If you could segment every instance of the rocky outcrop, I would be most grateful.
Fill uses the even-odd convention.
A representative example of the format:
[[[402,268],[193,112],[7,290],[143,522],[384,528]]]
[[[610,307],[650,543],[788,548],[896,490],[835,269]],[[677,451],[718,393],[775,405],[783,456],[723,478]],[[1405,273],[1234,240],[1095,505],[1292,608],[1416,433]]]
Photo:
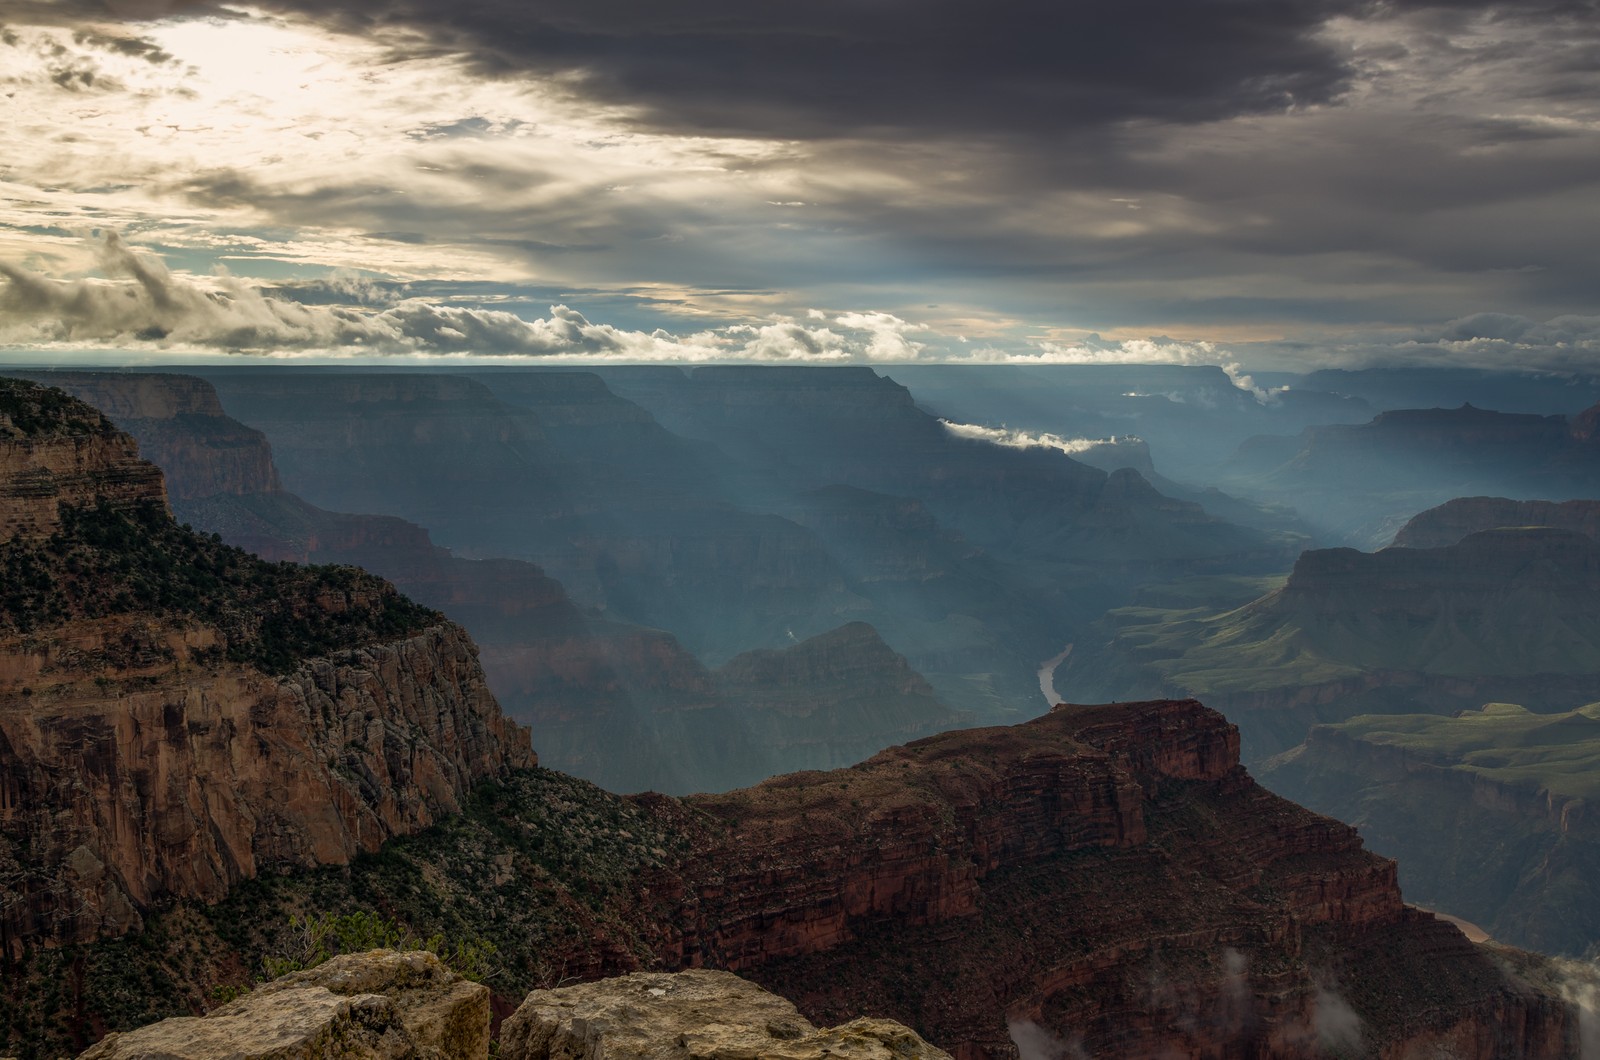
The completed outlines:
[[[1264,795],[1238,769],[1238,730],[1193,701],[1140,704],[1127,708],[1064,707],[1025,726],[950,733],[884,752],[850,770],[780,777],[744,791],[693,798],[690,805],[731,823],[735,834],[715,858],[720,878],[715,892],[704,896],[710,933],[692,942],[707,963],[736,970],[758,968],[780,958],[836,949],[890,922],[900,928],[935,924],[979,913],[986,876],[1082,850],[1135,850],[1149,845],[1151,828],[1148,803],[1176,784],[1201,784],[1242,798],[1238,812],[1255,812]],[[1250,841],[1260,849],[1232,886],[1256,886],[1275,866],[1307,855],[1344,866],[1332,876],[1276,878],[1287,908],[1312,920],[1362,927],[1398,918],[1401,908],[1391,865],[1362,852],[1353,831],[1328,819],[1305,816],[1289,831],[1278,829]]]
[[[139,457],[136,444],[93,409],[69,400],[49,389],[18,380],[0,379],[0,543],[19,537],[46,537],[58,527],[61,506],[94,506],[101,503],[128,508],[148,501],[165,505],[166,497],[159,470]]]
[[[172,1018],[137,1030],[108,1036],[81,1056],[79,1060],[145,1060],[154,1056],[174,1060],[486,1060],[490,1051],[489,989],[451,973],[432,952],[380,950],[366,953],[337,956],[316,967],[268,982],[202,1018]]]
[[[1539,991],[1516,983],[1451,926],[1402,905],[1392,863],[1365,852],[1352,828],[1302,810],[1258,788],[1237,765],[1237,730],[1193,701],[1060,709],[1024,726],[950,733],[881,754],[850,770],[775,779],[746,792],[691,800],[691,806],[729,823],[730,834],[702,856],[695,928],[683,938],[687,962],[731,968],[794,1000],[813,1021],[834,1021],[861,1009],[902,1021],[963,1058],[1010,1056],[1017,1040],[1039,1049],[1081,1048],[1091,1055],[1316,1056],[1350,1043],[1326,1040],[1338,1023],[1359,1028],[1366,1048],[1384,1053],[1427,1034],[1495,1038],[1512,1023],[1557,1046],[1524,1054],[1490,1049],[1479,1056],[1562,1055],[1576,1035],[1575,1014]],[[1333,975],[1378,985],[1369,996],[1346,998],[1327,985]],[[1437,960],[1453,968],[1443,985],[1417,972]]]
[[[644,970],[727,968],[793,1001],[807,1020],[824,1027],[864,1015],[897,1021],[967,1060],[1080,1050],[1090,1055],[1308,1058],[1335,1053],[1405,1057],[1433,1042],[1461,1043],[1467,1060],[1572,1057],[1578,1045],[1578,1016],[1530,958],[1474,946],[1452,925],[1402,904],[1392,863],[1365,851],[1353,830],[1261,790],[1237,765],[1237,732],[1222,717],[1191,701],[1064,708],[1022,726],[952,732],[888,751],[850,769],[778,777],[746,791],[676,800],[653,794],[624,799],[541,769],[485,789],[461,817],[346,869],[291,876],[232,895],[208,921],[193,914],[165,916],[135,959],[170,952],[170,968],[193,967],[196,950],[222,972],[257,962],[238,921],[271,922],[303,908],[379,909],[403,919],[418,935],[470,933],[496,942],[504,1013],[529,989]],[[111,974],[85,953],[92,976],[75,1019],[99,1014],[95,985]],[[62,970],[66,1000],[80,986]]]
[[[84,941],[137,929],[144,912],[171,898],[217,899],[232,885],[269,868],[340,863],[456,811],[475,782],[535,763],[525,732],[504,718],[485,684],[475,649],[465,632],[360,571],[267,564],[175,525],[163,504],[159,471],[136,458],[133,442],[87,405],[28,384],[6,383],[0,399],[10,437],[0,437],[0,466],[25,468],[53,489],[0,500],[0,517],[28,530],[0,543],[6,581],[0,607],[0,961],[28,945]],[[76,455],[68,475],[48,459],[64,451]]]
[[[207,632],[109,622],[96,629],[82,628],[37,657],[16,639],[0,646],[7,665],[33,659],[0,693],[0,842],[21,867],[2,921],[8,943],[81,941],[138,929],[141,912],[172,896],[217,900],[236,882],[275,867],[340,863],[456,811],[475,781],[535,762],[524,732],[504,719],[486,687],[470,641],[459,627],[440,626],[408,639],[308,661],[281,678],[239,665],[197,666],[183,649],[208,645]],[[77,672],[63,665],[65,654],[93,652],[92,639],[118,644],[135,634],[174,651],[146,665]]]
[[[819,1031],[787,1001],[727,972],[691,970],[674,974],[642,973],[575,986],[533,992],[501,1027],[500,1056],[505,1060],[744,1060],[816,1060],[839,1055],[871,1060],[948,1060],[948,1054],[924,1042],[914,1031],[891,1021],[865,1018]]]
[[[266,436],[226,416],[210,384],[190,376],[154,373],[46,371],[24,374],[26,378],[57,388],[100,410],[137,441],[143,456],[163,469],[174,506],[215,496],[236,496],[280,490]]]
[[[1468,497],[1455,499],[1414,516],[1395,537],[1394,546],[1414,549],[1447,547],[1458,543],[1470,535],[1492,529],[1514,527],[1551,527],[1600,539],[1600,501],[1580,500],[1561,502],[1534,500],[1515,500],[1498,497]]]

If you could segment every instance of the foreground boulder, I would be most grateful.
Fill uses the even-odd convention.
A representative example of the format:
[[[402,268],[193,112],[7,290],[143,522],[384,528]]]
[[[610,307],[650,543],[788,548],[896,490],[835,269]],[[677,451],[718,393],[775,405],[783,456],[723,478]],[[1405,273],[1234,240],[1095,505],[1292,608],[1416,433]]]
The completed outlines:
[[[948,1060],[948,1056],[899,1023],[867,1018],[820,1030],[802,1017],[793,1004],[731,973],[696,969],[675,973],[643,973],[552,990],[535,990],[502,1026],[500,1060],[753,1060],[818,1060],[825,1056],[846,1056],[856,1060]]]
[[[80,1056],[80,1060],[131,1060],[158,1057],[168,1060],[320,1060],[337,1057],[341,1060],[480,1060],[488,1055],[490,1016],[489,989],[453,974],[432,952],[381,950],[338,956],[312,969],[284,976],[203,1017],[172,1018],[128,1033],[111,1035]]]

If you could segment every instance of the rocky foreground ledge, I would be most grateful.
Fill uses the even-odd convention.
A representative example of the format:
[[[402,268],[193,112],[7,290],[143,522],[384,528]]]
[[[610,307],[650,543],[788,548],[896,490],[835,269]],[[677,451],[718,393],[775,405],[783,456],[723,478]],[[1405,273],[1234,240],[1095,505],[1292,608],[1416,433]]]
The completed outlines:
[[[487,988],[454,975],[431,952],[379,950],[336,957],[313,969],[284,976],[201,1018],[173,1018],[127,1033],[110,1035],[78,1060],[485,1060],[490,1054],[490,995]],[[863,1060],[950,1060],[900,1023],[862,1018],[839,1027],[818,1030],[787,1001],[730,973],[693,969],[675,974],[643,973],[558,989],[534,991],[503,1025],[498,1055],[503,1060],[732,1060],[817,1060],[828,1055]]]

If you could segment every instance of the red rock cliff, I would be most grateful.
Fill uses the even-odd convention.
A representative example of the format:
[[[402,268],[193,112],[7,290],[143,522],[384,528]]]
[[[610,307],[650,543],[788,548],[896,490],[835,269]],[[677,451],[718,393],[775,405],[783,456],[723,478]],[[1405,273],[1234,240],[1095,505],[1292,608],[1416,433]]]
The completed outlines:
[[[0,619],[0,953],[29,944],[83,941],[136,928],[142,911],[170,897],[221,898],[230,885],[270,867],[339,863],[456,810],[475,781],[536,763],[525,732],[501,716],[466,633],[359,571],[301,572],[260,562],[176,527],[162,506],[161,474],[94,410],[57,394],[1,380],[0,482],[1,569]]]
[[[1575,1014],[1468,943],[1455,928],[1402,904],[1393,863],[1366,852],[1353,829],[1277,798],[1256,785],[1238,764],[1238,730],[1193,700],[1064,708],[1022,726],[948,733],[887,751],[852,769],[779,777],[749,790],[686,800],[727,829],[708,842],[677,881],[654,884],[680,894],[682,934],[668,936],[667,964],[727,966],[795,999],[812,1020],[861,1009],[906,1022],[959,1057],[1011,1057],[1019,1034],[1041,1049],[1095,1056],[1310,1057],[1350,1048],[1401,1057],[1423,1042],[1477,1042],[1462,1056],[1557,1056],[1576,1040]],[[1536,1043],[1526,1053],[1499,1047],[1511,1040]]]

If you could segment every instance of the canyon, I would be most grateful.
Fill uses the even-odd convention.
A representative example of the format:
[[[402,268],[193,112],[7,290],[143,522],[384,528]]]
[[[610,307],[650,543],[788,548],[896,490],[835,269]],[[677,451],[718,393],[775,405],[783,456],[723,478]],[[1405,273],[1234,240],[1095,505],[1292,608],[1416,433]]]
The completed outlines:
[[[715,672],[702,664],[673,635],[577,605],[559,582],[525,559],[462,559],[432,541],[429,530],[395,516],[328,512],[283,489],[267,436],[227,416],[209,382],[188,376],[135,373],[47,372],[33,376],[107,410],[167,474],[175,517],[269,560],[358,566],[391,580],[405,595],[445,612],[471,633],[489,684],[507,714],[538,731],[547,763],[620,791],[652,789],[678,793],[736,787],[782,771],[847,764],[891,744],[966,722],[922,684],[906,694],[906,663],[865,623],[845,624],[800,642],[786,637],[788,695],[775,695],[770,681],[743,682],[737,675],[754,673],[742,656]],[[660,449],[660,429],[583,373],[539,374],[525,393],[542,396],[544,413],[562,427],[582,431],[581,446],[599,446],[591,430],[622,424],[646,433],[647,448]],[[920,583],[931,567],[960,551],[932,530],[929,559],[897,576]],[[844,665],[857,683],[838,679]],[[970,652],[947,663],[971,663]]]
[[[1383,411],[1366,424],[1314,424],[1295,436],[1262,435],[1245,441],[1218,476],[1217,485],[1257,501],[1294,506],[1325,542],[1370,548],[1386,546],[1414,513],[1463,497],[1489,496],[1559,500],[1590,496],[1600,482],[1600,451],[1586,425],[1596,416],[1593,407],[1575,416],[1504,412],[1464,404],[1458,408],[1405,408]]]
[[[1584,1016],[1563,994],[1564,970],[1531,953],[1470,943],[1456,927],[1403,901],[1394,863],[1365,850],[1355,830],[1268,793],[1241,766],[1239,728],[1192,698],[1057,708],[1025,723],[947,731],[884,750],[850,767],[787,774],[723,794],[620,796],[537,764],[524,731],[499,713],[465,632],[357,569],[268,563],[175,523],[149,470],[124,487],[133,443],[85,406],[19,385],[7,399],[30,451],[43,439],[93,434],[109,446],[104,490],[95,465],[49,477],[53,493],[0,555],[24,593],[5,610],[3,863],[23,900],[7,904],[0,1052],[48,1056],[163,1018],[201,1013],[250,986],[266,959],[293,946],[304,915],[376,913],[418,938],[451,938],[494,955],[491,1012],[508,1017],[528,991],[637,971],[727,969],[792,1000],[805,1020],[829,1026],[864,1014],[897,1021],[961,1060],[1013,1056],[1018,1043],[1094,1055],[1323,1056],[1559,1057],[1575,1053]],[[932,688],[866,624],[849,625],[785,649],[761,649],[700,673],[706,693],[735,687],[760,717],[798,717],[821,731],[834,723],[796,684],[836,685],[840,711],[875,709],[886,732],[927,708]],[[1532,554],[1589,547],[1553,531],[1532,540]],[[890,514],[915,526],[915,507]]]
[[[1421,715],[1365,716],[1312,730],[1303,744],[1269,762],[1263,779],[1289,796],[1358,824],[1373,849],[1398,857],[1408,896],[1463,917],[1504,942],[1573,957],[1592,956],[1600,946],[1600,919],[1595,918],[1595,868],[1600,865],[1600,832],[1593,817],[1595,760],[1600,751],[1600,707],[1591,705],[1559,714],[1535,714],[1515,704],[1494,703],[1450,717]]]
[[[1600,544],[1587,535],[1557,528],[1531,526],[1480,530],[1451,545],[1430,549],[1393,548],[1370,554],[1346,548],[1306,551],[1281,586],[1247,604],[1220,611],[1187,605],[1131,607],[1112,612],[1097,628],[1099,641],[1079,646],[1055,673],[1056,688],[1079,698],[1129,698],[1146,695],[1198,694],[1238,723],[1245,734],[1247,762],[1257,763],[1298,744],[1312,725],[1368,713],[1453,712],[1496,700],[1520,702],[1539,712],[1569,711],[1600,698],[1600,630],[1589,602],[1600,585]]]

